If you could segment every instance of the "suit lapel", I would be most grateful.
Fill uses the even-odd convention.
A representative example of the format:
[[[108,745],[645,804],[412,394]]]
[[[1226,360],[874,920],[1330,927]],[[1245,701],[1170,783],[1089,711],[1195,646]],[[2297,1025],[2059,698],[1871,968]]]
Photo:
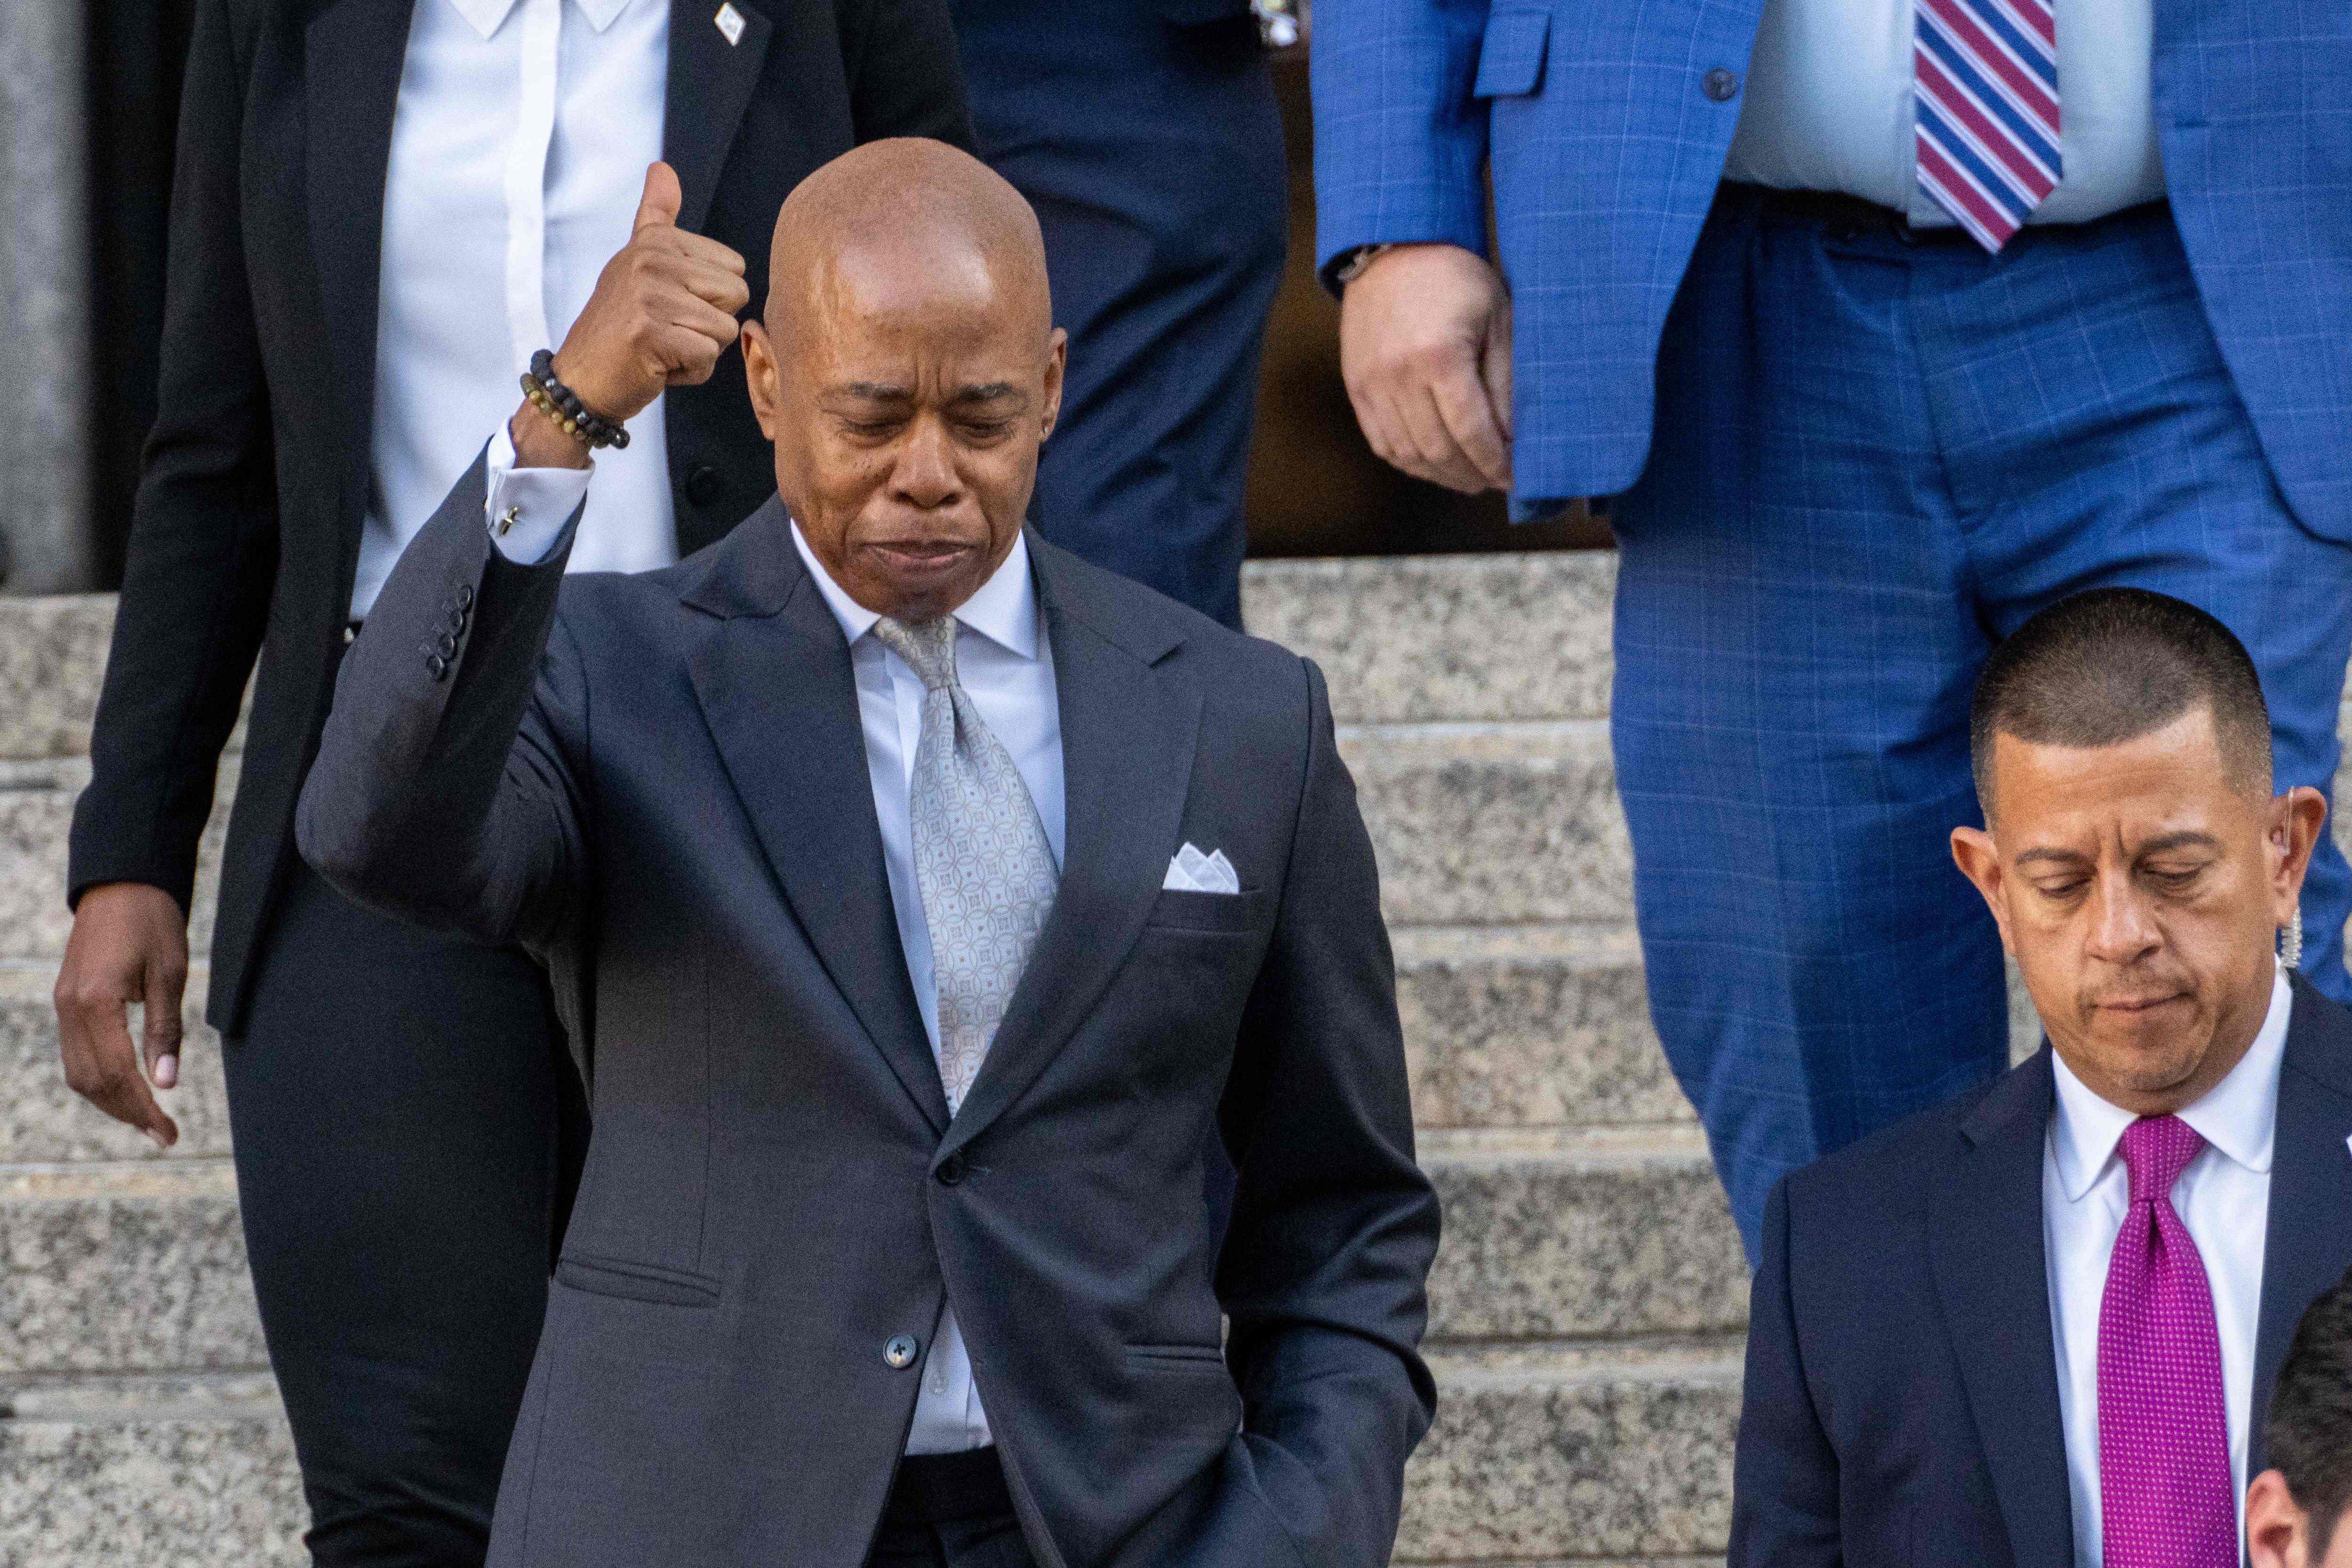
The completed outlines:
[[[688,602],[722,614],[706,626],[689,657],[690,676],[710,731],[773,871],[826,971],[935,1131],[949,1124],[944,1093],[905,966],[875,809],[850,653],[841,631],[790,542],[784,509],[772,500],[723,546],[704,585],[688,595]]]
[[[772,33],[772,24],[752,0],[729,0],[744,26],[732,45],[716,23],[719,0],[672,0],[666,103],[665,157],[678,175],[683,195],[678,226],[698,233],[707,216],[725,160],[761,74]]]
[[[1066,799],[1065,863],[1056,899],[974,1084],[941,1145],[941,1156],[969,1142],[1019,1099],[1097,1004],[1136,940],[1162,886],[1190,785],[1202,706],[1198,693],[1153,667],[1176,644],[1133,632],[1117,638],[1118,617],[1097,609],[1083,578],[1032,534],[1032,558],[1041,584],[1058,690]]]
[[[2252,1397],[2248,1474],[2263,1469],[2262,1424],[2289,1342],[2304,1311],[2316,1296],[2340,1279],[2352,1260],[2352,1018],[2298,978],[2278,1094]]]
[[[415,0],[337,0],[306,29],[304,64],[308,204],[314,258],[320,283],[338,383],[342,445],[356,495],[363,494],[371,444],[383,199],[393,124]]]
[[[1931,1267],[2018,1568],[2063,1568],[2073,1561],[2071,1500],[2053,1349],[2042,1205],[2043,1146],[2055,1094],[2047,1045],[2040,1054],[1996,1085],[1961,1125],[1961,1150],[1939,1176],[1929,1208]]]

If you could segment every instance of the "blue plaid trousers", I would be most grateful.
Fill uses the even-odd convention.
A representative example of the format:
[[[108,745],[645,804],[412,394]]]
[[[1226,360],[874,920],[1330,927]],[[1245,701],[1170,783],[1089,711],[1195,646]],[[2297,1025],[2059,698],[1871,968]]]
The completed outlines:
[[[1613,511],[1621,548],[1612,739],[1636,858],[1636,899],[1654,1016],[1676,1076],[1700,1113],[1751,1258],[1769,1187],[1786,1172],[1995,1074],[2006,1062],[2004,965],[1990,913],[1950,861],[1948,831],[1978,821],[1966,725],[1973,681],[1992,644],[2054,599],[2104,584],[2147,586],[2195,602],[2228,624],[2252,652],[2272,710],[2278,786],[2331,786],[2352,616],[2352,547],[2317,538],[2294,521],[2216,344],[2169,213],[2160,203],[2085,226],[2027,229],[2001,255],[1774,205],[1751,188],[1723,187],[1666,321],[1654,447],[1643,476]],[[2305,972],[2326,994],[2347,997],[2342,930],[2352,907],[2352,870],[2325,836],[2304,893]]]

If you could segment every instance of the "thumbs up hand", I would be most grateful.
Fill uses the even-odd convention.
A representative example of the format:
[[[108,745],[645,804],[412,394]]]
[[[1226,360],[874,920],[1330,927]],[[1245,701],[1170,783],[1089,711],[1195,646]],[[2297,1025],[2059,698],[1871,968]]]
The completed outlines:
[[[649,165],[630,242],[604,266],[592,296],[555,354],[555,374],[592,412],[624,421],[644,409],[666,386],[698,384],[710,376],[718,358],[737,339],[737,314],[749,301],[743,257],[725,246],[675,226],[682,199],[677,174],[665,162]]]

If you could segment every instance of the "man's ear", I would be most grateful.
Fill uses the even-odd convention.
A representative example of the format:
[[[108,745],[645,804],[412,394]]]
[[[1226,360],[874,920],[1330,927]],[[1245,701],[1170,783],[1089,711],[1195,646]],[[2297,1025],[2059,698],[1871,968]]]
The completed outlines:
[[[740,341],[751,403],[762,434],[772,445],[775,441],[780,390],[777,378],[778,363],[774,349],[761,321],[754,318],[741,323]]]
[[[1049,357],[1044,378],[1044,401],[1040,434],[1041,441],[1051,435],[1056,426],[1063,395],[1068,337],[1066,330],[1057,327],[1053,330],[1049,341]]]
[[[2014,955],[2015,948],[2011,942],[2004,897],[2005,874],[1993,837],[1986,830],[1965,826],[1953,829],[1950,837],[1952,854],[1958,869],[1977,888],[1996,921],[2005,950]]]
[[[2295,1502],[2280,1470],[2269,1469],[2257,1476],[2248,1487],[2244,1506],[2248,1554],[2252,1568],[2315,1568],[2308,1561],[2308,1521],[2305,1512]]]
[[[2271,800],[2265,835],[2266,848],[2270,855],[2275,922],[2285,926],[2298,906],[2301,887],[2320,834],[2326,829],[2329,807],[2326,795],[2312,786],[2298,786]]]

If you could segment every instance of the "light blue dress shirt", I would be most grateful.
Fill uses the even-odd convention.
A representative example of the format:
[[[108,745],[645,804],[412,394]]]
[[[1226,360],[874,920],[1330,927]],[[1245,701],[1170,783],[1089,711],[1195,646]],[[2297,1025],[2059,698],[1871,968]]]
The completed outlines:
[[[1843,193],[1906,213],[1916,226],[1948,226],[1953,221],[1914,184],[1913,54],[1915,0],[1766,0],[1749,65],[1741,112],[1726,166],[1726,178],[1769,186]],[[2153,0],[2055,0],[2061,110],[2062,182],[2028,219],[2031,224],[2085,222],[2163,195],[2164,183],[2151,101]]]

